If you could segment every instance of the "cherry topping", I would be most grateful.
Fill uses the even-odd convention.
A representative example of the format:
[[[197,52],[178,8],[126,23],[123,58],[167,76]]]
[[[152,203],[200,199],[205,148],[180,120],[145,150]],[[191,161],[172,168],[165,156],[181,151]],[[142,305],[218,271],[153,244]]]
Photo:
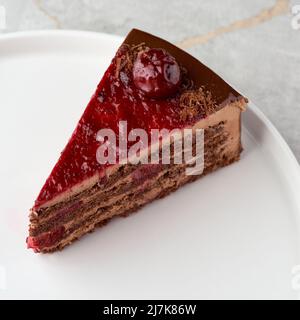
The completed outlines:
[[[143,92],[147,96],[153,98],[164,98],[173,95],[177,90],[180,84],[180,68],[174,57],[171,56],[166,50],[154,48],[139,52],[139,53],[134,63],[133,70],[133,78],[135,86]]]

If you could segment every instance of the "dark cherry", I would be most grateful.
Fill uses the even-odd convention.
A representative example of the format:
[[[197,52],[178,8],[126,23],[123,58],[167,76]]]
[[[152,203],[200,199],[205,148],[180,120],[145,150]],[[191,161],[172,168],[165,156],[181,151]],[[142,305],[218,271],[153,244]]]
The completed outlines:
[[[180,84],[180,79],[181,79],[179,66],[174,57],[171,56],[166,50],[154,48],[139,52],[133,66],[133,78],[135,86],[143,92],[147,96],[153,98],[164,98],[173,95],[177,90]]]

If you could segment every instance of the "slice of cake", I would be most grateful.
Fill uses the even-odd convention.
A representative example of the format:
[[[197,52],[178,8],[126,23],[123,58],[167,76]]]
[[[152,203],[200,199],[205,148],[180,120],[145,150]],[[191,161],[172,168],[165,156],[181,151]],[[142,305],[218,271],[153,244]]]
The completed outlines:
[[[167,42],[150,34],[137,30],[132,30],[128,35],[116,54],[104,75],[82,116],[72,136],[40,192],[30,213],[30,224],[27,245],[37,252],[49,252],[61,249],[83,235],[102,225],[115,216],[125,216],[155,199],[163,197],[186,183],[238,160],[241,152],[241,114],[248,101],[212,71],[187,53]],[[184,133],[187,129],[189,133],[191,159],[185,158]],[[163,158],[163,149],[169,142],[169,160]],[[199,159],[201,170],[192,171]],[[158,133],[156,139],[152,139],[153,132]],[[197,150],[198,140],[203,144]],[[202,139],[196,140],[200,131]],[[179,140],[180,133],[184,140]]]

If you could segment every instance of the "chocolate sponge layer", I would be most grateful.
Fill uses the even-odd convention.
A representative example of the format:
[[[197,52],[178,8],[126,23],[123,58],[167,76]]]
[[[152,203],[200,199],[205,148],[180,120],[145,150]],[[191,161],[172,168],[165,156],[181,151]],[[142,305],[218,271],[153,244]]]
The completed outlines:
[[[167,165],[155,164],[124,165],[120,167],[107,179],[101,178],[97,183],[68,199],[52,206],[42,208],[31,214],[30,239],[31,245],[36,247],[38,252],[50,252],[59,250],[85,234],[94,230],[97,226],[101,226],[114,217],[119,216],[125,216],[154,200],[165,196],[179,187],[219,168],[227,165],[239,159],[241,150],[240,138],[232,136],[239,124],[240,119],[238,115],[232,126],[232,122],[224,120],[220,121],[215,124],[207,126],[205,130],[205,137],[204,156],[205,162],[203,175],[186,176],[186,164],[171,164]],[[232,146],[232,138],[236,142]]]

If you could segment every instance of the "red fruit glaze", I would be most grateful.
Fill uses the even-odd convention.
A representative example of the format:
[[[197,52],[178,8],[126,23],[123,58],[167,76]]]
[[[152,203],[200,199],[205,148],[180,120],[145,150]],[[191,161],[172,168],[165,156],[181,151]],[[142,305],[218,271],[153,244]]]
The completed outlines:
[[[27,243],[27,248],[35,249],[33,250],[38,253],[41,249],[41,248],[54,246],[57,243],[62,239],[65,231],[65,228],[62,226],[50,232],[44,233],[36,237],[28,237],[26,241]]]
[[[180,116],[180,111],[179,94],[173,93],[178,85],[177,62],[163,50],[164,60],[158,64],[170,66],[171,74],[166,77],[169,79],[166,84],[159,74],[155,81],[149,78],[149,82],[158,83],[160,87],[161,93],[173,92],[172,96],[167,98],[158,100],[147,97],[143,92],[136,87],[132,78],[132,73],[121,70],[118,77],[116,74],[117,59],[125,54],[128,47],[122,46],[118,51],[115,57],[104,75],[80,120],[72,136],[44,185],[35,203],[35,210],[44,203],[52,199],[59,194],[87,178],[92,176],[97,172],[104,176],[105,168],[110,165],[100,165],[96,160],[96,150],[100,144],[96,139],[97,131],[103,128],[110,128],[115,131],[118,139],[118,123],[122,120],[127,120],[128,132],[134,128],[140,128],[144,129],[149,133],[152,128],[167,129],[180,128],[188,125],[187,121],[183,121]],[[156,52],[161,50],[155,49]]]
[[[135,86],[143,92],[146,96],[154,98],[162,98],[171,96],[177,91],[180,84],[180,68],[174,57],[172,56],[166,51],[162,49],[153,49],[140,51],[134,63],[133,70],[133,78]]]

